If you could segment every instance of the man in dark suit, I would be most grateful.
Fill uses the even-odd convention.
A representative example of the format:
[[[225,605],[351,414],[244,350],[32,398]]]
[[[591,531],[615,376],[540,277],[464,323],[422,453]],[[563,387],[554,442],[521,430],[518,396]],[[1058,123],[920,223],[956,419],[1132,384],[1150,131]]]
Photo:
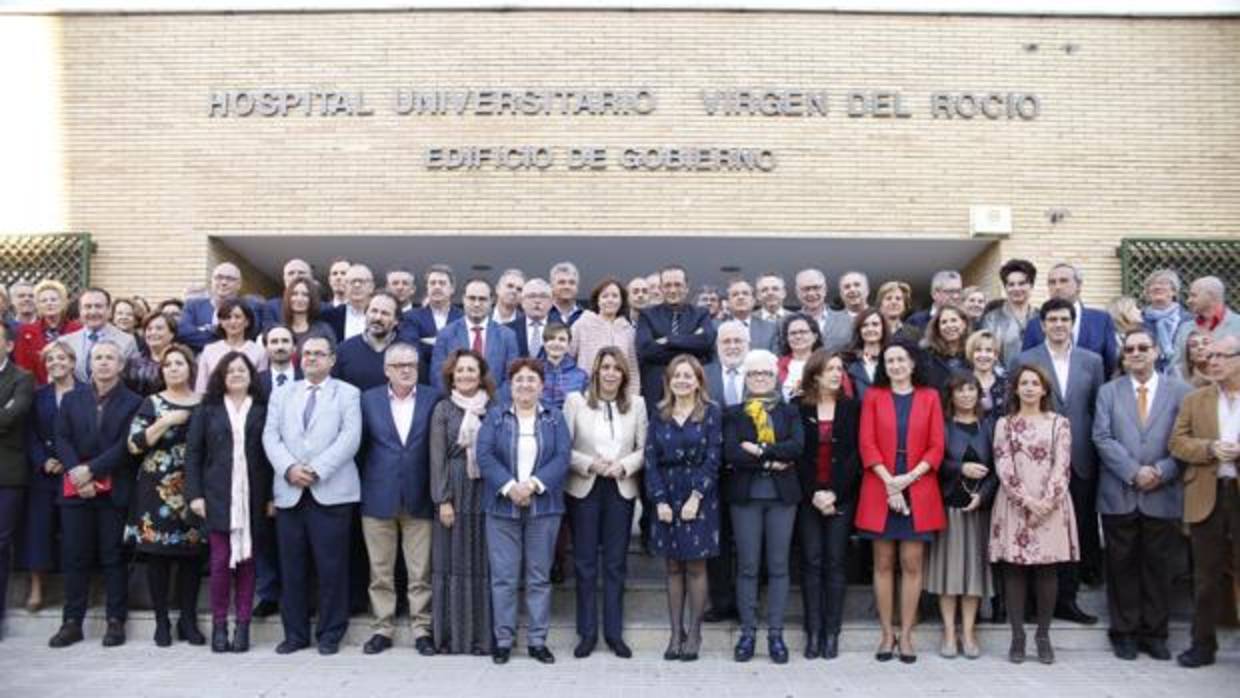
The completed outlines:
[[[706,365],[704,369],[710,398],[725,409],[741,403],[744,396],[744,361],[751,348],[750,332],[737,319],[722,322],[717,329],[716,348],[717,360]],[[735,582],[736,575],[732,525],[728,503],[720,498],[720,555],[707,560],[708,585],[710,596],[710,607],[703,617],[708,623],[739,618],[736,605]],[[720,472],[720,489],[724,489],[731,474],[730,469]]]
[[[1081,610],[1076,601],[1080,569],[1087,570],[1092,579],[1100,579],[1101,551],[1096,510],[1097,479],[1097,455],[1092,438],[1093,419],[1097,395],[1105,380],[1106,373],[1098,354],[1073,346],[1072,329],[1076,309],[1068,300],[1053,298],[1044,303],[1040,310],[1041,323],[1046,327],[1046,341],[1022,353],[1011,365],[1012,369],[1025,364],[1033,364],[1042,368],[1053,380],[1052,406],[1055,411],[1069,420],[1072,436],[1070,488],[1081,551],[1080,564],[1062,564],[1059,569],[1059,583],[1055,617],[1084,624],[1096,624],[1097,618]]]
[[[687,274],[683,267],[672,265],[661,270],[659,274],[664,303],[643,310],[639,317],[636,338],[636,347],[640,366],[642,394],[645,399],[648,411],[654,412],[663,395],[663,375],[668,364],[678,355],[686,353],[693,355],[703,365],[709,363],[714,353],[715,330],[706,309],[693,306],[686,302],[689,289]]]
[[[337,344],[363,333],[366,327],[366,310],[375,289],[375,284],[372,271],[365,264],[353,264],[346,273],[345,282],[347,287],[345,304],[325,309],[321,317],[333,330]]]
[[[773,351],[777,351],[777,324],[754,316],[755,301],[753,288],[744,278],[737,278],[730,281],[726,289],[726,308],[729,318],[739,322],[746,328],[749,346]],[[713,322],[717,332],[723,321],[717,320]]]
[[[1071,337],[1073,345],[1093,352],[1101,357],[1107,375],[1114,373],[1118,367],[1118,355],[1114,323],[1108,311],[1084,307],[1079,298],[1083,278],[1081,272],[1072,264],[1060,263],[1051,268],[1047,278],[1048,291],[1051,298],[1059,298],[1073,305],[1075,318]],[[1045,329],[1041,323],[1031,321],[1026,325],[1023,347],[1027,350],[1043,342]]]
[[[507,365],[519,357],[516,337],[512,330],[491,320],[492,290],[488,282],[482,279],[473,279],[466,283],[464,289],[464,316],[446,326],[437,338],[432,353],[431,384],[439,389],[443,389],[442,367],[452,352],[458,349],[472,349],[485,356],[491,375],[499,389],[507,383]]]
[[[435,341],[440,331],[449,324],[462,316],[462,310],[452,305],[455,278],[451,266],[436,264],[429,267],[426,273],[426,306],[415,308],[402,316],[398,329],[398,336],[401,341],[413,344],[419,349],[419,384],[431,385],[431,366]]]
[[[551,289],[548,283],[540,278],[532,278],[525,283],[522,293],[522,311],[516,319],[506,325],[513,330],[517,343],[519,356],[540,358],[545,355],[542,350],[542,335],[548,322],[548,314],[551,307]]]
[[[312,270],[308,262],[300,258],[292,258],[285,263],[282,270],[283,290],[287,289],[294,281],[303,278],[313,281]],[[263,304],[262,313],[258,319],[263,329],[282,322],[283,291],[281,294],[268,299]]]
[[[83,639],[82,624],[88,604],[89,577],[96,554],[103,570],[107,601],[107,629],[102,641],[105,647],[118,646],[125,642],[124,626],[127,615],[127,572],[122,553],[122,538],[129,498],[135,475],[126,442],[131,422],[143,399],[119,381],[122,367],[120,347],[106,338],[95,344],[91,352],[91,381],[63,396],[55,433],[55,450],[65,470],[69,494],[60,497],[65,597],[62,626],[48,643],[53,648],[67,647]]]
[[[1107,593],[1110,622],[1110,637],[1116,657],[1134,661],[1141,649],[1157,660],[1171,659],[1167,643],[1173,564],[1183,552],[1179,526],[1183,513],[1182,465],[1170,455],[1170,438],[1182,401],[1192,389],[1183,381],[1156,371],[1159,348],[1152,331],[1142,328],[1128,332],[1123,341],[1123,362],[1126,373],[1104,385],[1098,395],[1092,434],[1100,459],[1098,508],[1106,535]]]
[[[337,359],[333,372],[334,376],[350,383],[362,391],[385,383],[384,352],[396,339],[398,300],[389,293],[381,291],[372,296],[366,310],[367,327],[363,333],[341,343],[337,350]]]
[[[27,431],[27,416],[33,407],[34,381],[32,375],[19,367],[9,359],[12,335],[8,326],[0,322],[0,638],[3,630],[4,610],[14,540],[19,529],[30,475],[30,467],[26,452],[25,435]]]
[[[963,287],[961,274],[955,270],[941,270],[934,274],[931,281],[931,288],[932,306],[928,309],[918,311],[909,316],[905,322],[910,325],[924,330],[928,325],[930,321],[937,313],[938,309],[947,305],[955,305],[960,301],[960,297]]]
[[[216,266],[212,272],[209,295],[205,298],[195,298],[187,300],[177,326],[177,340],[193,349],[196,353],[201,352],[204,346],[216,340],[217,309],[224,300],[240,297],[242,278],[239,268],[231,262],[225,262]],[[247,301],[256,318],[264,318],[267,311],[259,304],[254,304]]]
[[[425,657],[435,654],[431,633],[431,590],[430,565],[432,522],[429,475],[429,436],[432,411],[440,396],[435,388],[428,386],[417,387],[417,350],[411,344],[397,343],[388,347],[383,356],[388,383],[365,390],[361,399],[363,422],[361,501],[362,528],[369,559],[369,597],[375,615],[374,634],[364,645],[365,654],[379,654],[392,646],[396,600],[395,568],[398,550],[403,552],[408,582],[408,600],[416,650]]]
[[[295,381],[304,378],[301,369],[292,359],[296,349],[293,334],[286,326],[278,324],[270,327],[263,333],[263,341],[268,359],[268,368],[258,373],[259,388],[264,401],[269,402],[274,390],[286,387]]]
[[[577,302],[577,296],[579,288],[579,272],[577,268],[572,262],[565,261],[554,264],[549,273],[549,277],[553,298],[553,302],[548,315],[548,320],[571,327],[585,310]]]

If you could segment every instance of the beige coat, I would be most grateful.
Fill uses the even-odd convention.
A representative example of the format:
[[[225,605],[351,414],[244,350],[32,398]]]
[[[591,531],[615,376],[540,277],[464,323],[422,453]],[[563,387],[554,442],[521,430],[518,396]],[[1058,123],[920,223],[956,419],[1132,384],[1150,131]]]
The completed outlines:
[[[1172,434],[1170,445],[1171,454],[1186,464],[1184,475],[1185,488],[1184,521],[1190,524],[1203,522],[1212,512],[1216,503],[1218,461],[1211,450],[1211,446],[1219,437],[1218,410],[1219,390],[1216,385],[1211,384],[1194,391],[1187,396],[1181,406]]]
[[[572,452],[569,477],[565,489],[566,494],[575,498],[585,498],[590,492],[598,475],[590,471],[590,466],[610,439],[610,429],[605,418],[605,409],[602,402],[596,410],[590,408],[585,395],[573,392],[567,397],[563,411],[572,439]],[[625,476],[617,480],[618,491],[627,499],[632,499],[638,495],[641,481],[637,476],[644,464],[644,453],[648,427],[648,420],[645,404],[641,396],[632,396],[626,413],[620,414],[618,409],[613,410],[615,434],[619,449],[615,456],[624,469]]]

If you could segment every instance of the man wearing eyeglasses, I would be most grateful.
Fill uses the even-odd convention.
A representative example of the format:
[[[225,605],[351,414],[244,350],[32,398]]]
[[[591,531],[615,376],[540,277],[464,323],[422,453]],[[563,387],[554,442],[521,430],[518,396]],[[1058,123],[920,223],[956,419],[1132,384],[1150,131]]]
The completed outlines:
[[[1170,439],[1182,400],[1193,390],[1183,380],[1157,372],[1158,344],[1151,330],[1143,328],[1129,331],[1123,339],[1122,363],[1125,373],[1104,385],[1097,396],[1092,436],[1100,458],[1098,504],[1106,540],[1106,575],[1111,641],[1116,657],[1134,661],[1142,651],[1158,661],[1171,658],[1167,645],[1169,605],[1172,592],[1172,565],[1180,550],[1179,521],[1183,514],[1182,464],[1170,454]]]
[[[955,270],[941,270],[934,274],[931,281],[931,290],[932,304],[930,308],[916,312],[909,316],[905,323],[924,330],[937,314],[939,308],[949,305],[955,305],[959,303],[963,285],[962,278],[959,272]]]
[[[344,304],[327,309],[322,315],[322,320],[332,327],[338,344],[364,333],[368,325],[367,312],[370,300],[376,290],[373,273],[367,265],[355,263],[349,267],[344,280],[346,287],[346,300]]]
[[[232,262],[225,262],[216,266],[211,273],[209,297],[187,300],[177,327],[177,340],[193,349],[196,353],[201,352],[205,345],[218,339],[215,329],[216,325],[217,309],[223,301],[239,297],[243,279],[240,269]],[[264,308],[246,299],[246,303],[250,306],[256,318],[265,318]]]
[[[1225,595],[1234,592],[1234,586],[1226,583],[1225,571],[1230,550],[1232,580],[1240,578],[1240,481],[1237,470],[1240,459],[1240,337],[1227,336],[1214,342],[1209,358],[1208,371],[1214,383],[1198,389],[1186,396],[1177,418],[1171,440],[1171,453],[1186,464],[1185,484],[1184,521],[1189,525],[1194,567],[1194,612],[1191,647],[1176,658],[1181,666],[1194,668],[1213,664],[1217,648],[1216,626]]]
[[[378,654],[392,647],[397,600],[396,571],[397,551],[402,550],[408,579],[408,600],[415,647],[423,657],[435,654],[431,633],[431,570],[432,506],[429,491],[429,439],[431,414],[441,394],[431,386],[418,386],[418,351],[413,345],[401,342],[389,345],[383,355],[383,369],[388,381],[365,391],[361,397],[364,460],[362,464],[361,501],[362,529],[369,560],[369,597],[374,613],[373,634],[363,647],[365,654]]]

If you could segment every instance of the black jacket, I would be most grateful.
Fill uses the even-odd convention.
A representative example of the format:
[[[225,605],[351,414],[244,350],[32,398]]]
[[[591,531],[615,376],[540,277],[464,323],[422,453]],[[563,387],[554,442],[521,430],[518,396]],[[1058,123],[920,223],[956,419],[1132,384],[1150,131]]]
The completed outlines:
[[[819,482],[817,462],[819,442],[817,406],[807,405],[800,407],[800,415],[804,436],[804,447],[798,461],[798,469],[805,502],[809,504],[816,490],[829,489],[836,495],[836,508],[841,509],[856,502],[861,474],[858,440],[860,416],[860,400],[845,398],[837,401],[832,432],[832,460],[829,484]]]
[[[27,418],[32,409],[35,386],[32,375],[19,367],[9,358],[0,374],[0,487],[18,487],[27,485],[31,470],[26,455]]]
[[[940,489],[946,502],[950,504],[952,493],[963,487],[962,482],[967,482],[968,487],[981,495],[981,509],[990,508],[999,484],[995,470],[992,447],[994,424],[994,420],[988,418],[978,422],[977,434],[971,435],[959,424],[948,418],[945,429],[945,445],[944,456],[938,472]],[[964,477],[962,470],[964,458],[971,445],[980,463],[988,468],[988,473],[979,483]]]
[[[744,451],[739,445],[746,441],[757,443],[756,429],[751,418],[744,412],[744,403],[728,408],[724,415],[724,461],[730,472],[724,483],[724,496],[729,503],[740,504],[749,502],[750,484],[754,477],[772,477],[780,499],[784,504],[795,504],[801,499],[801,489],[796,470],[803,448],[803,435],[800,416],[795,406],[781,402],[768,413],[775,432],[776,442],[767,446],[762,456],[756,457]],[[765,470],[764,464],[771,461],[784,461],[794,466],[781,471]]]
[[[207,527],[213,532],[228,532],[230,528],[230,515],[233,460],[233,443],[232,430],[226,407],[221,402],[201,403],[191,418],[187,437],[185,497],[188,503],[198,498],[205,498]],[[246,463],[249,476],[249,504],[252,530],[256,530],[266,516],[267,503],[272,500],[273,471],[265,454],[262,439],[267,407],[259,401],[253,401],[246,418],[245,432]]]
[[[63,396],[55,430],[55,451],[66,472],[81,464],[88,464],[94,480],[111,477],[112,481],[111,503],[117,508],[127,509],[135,479],[134,460],[128,449],[128,435],[132,421],[144,399],[119,381],[108,397],[101,415],[98,410],[95,390],[91,384],[82,384]],[[61,506],[81,506],[85,501],[77,497],[65,498],[62,493],[60,500]]]

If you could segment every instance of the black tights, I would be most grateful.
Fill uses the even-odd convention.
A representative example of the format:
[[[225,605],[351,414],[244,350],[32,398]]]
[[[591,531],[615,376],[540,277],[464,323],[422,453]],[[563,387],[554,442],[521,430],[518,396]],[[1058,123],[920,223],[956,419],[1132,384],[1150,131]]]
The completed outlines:
[[[706,566],[706,560],[691,560],[683,561],[667,559],[668,604],[672,635],[672,643],[679,644],[680,638],[688,636],[691,647],[696,647],[700,640],[702,619],[708,599],[708,590]],[[684,608],[686,591],[690,607],[690,611],[687,632],[685,627]]]
[[[196,557],[149,556],[147,560],[147,575],[152,604],[157,620],[167,619],[168,615],[172,569],[176,567],[180,615],[184,618],[195,618],[197,611],[197,606],[200,584],[200,560]]]
[[[1007,611],[1012,630],[1013,637],[1024,638],[1025,606],[1028,590],[1028,575],[1033,574],[1035,578],[1037,637],[1047,637],[1055,605],[1058,583],[1056,564],[1033,565],[1023,565],[1007,564],[1002,576],[1004,582]]]

